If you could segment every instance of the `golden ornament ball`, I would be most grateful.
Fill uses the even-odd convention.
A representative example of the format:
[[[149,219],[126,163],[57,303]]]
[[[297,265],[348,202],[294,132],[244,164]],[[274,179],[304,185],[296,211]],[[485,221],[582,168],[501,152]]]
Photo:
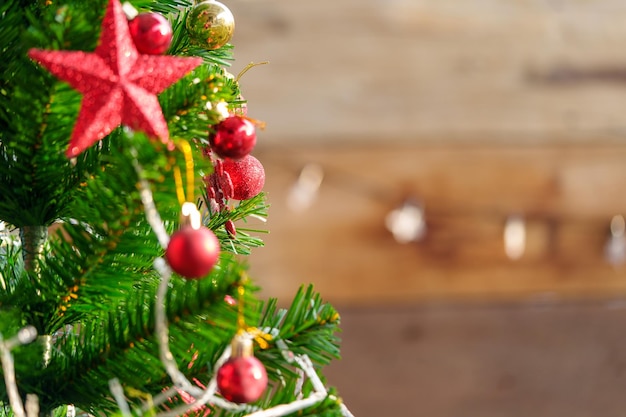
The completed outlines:
[[[235,25],[234,17],[231,11],[223,4],[214,0],[207,0],[195,4],[187,17],[186,22],[186,26],[191,42],[195,45],[211,50],[219,49],[228,43],[233,36]]]

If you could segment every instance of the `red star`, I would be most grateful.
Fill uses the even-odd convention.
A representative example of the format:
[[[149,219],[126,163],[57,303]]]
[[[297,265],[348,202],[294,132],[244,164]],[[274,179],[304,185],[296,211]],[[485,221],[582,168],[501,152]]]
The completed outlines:
[[[167,124],[163,116],[156,94],[161,92],[200,64],[202,58],[188,58],[139,54],[130,36],[127,19],[118,0],[110,0],[104,17],[99,45],[93,53],[78,51],[53,51],[33,49],[29,50],[29,57],[37,61],[57,77],[67,82],[74,88],[83,94],[80,111],[66,153],[67,157],[74,157],[106,136],[121,124],[136,130],[140,130],[152,137],[158,137],[163,142],[171,146]]]

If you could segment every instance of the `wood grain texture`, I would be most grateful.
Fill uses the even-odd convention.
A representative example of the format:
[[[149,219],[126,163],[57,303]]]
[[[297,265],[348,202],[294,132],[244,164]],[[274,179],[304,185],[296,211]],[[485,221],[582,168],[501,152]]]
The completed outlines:
[[[509,146],[491,147],[398,145],[347,147],[300,146],[293,148],[263,147],[255,152],[266,168],[266,188],[271,206],[265,248],[258,249],[251,257],[252,272],[269,296],[290,297],[301,283],[312,282],[327,298],[349,304],[400,302],[436,298],[596,297],[626,293],[626,271],[607,262],[604,252],[611,217],[626,212],[626,194],[622,192],[626,179],[626,147],[618,146]],[[409,244],[397,244],[385,226],[385,216],[409,195],[424,203],[427,233],[421,241]],[[325,176],[316,199],[307,211],[289,210],[287,199],[301,166],[312,162],[320,165]],[[505,255],[503,233],[506,220],[512,213],[525,216],[527,237],[524,257],[514,261]]]
[[[625,3],[617,1],[578,1],[564,2],[497,0],[469,0],[461,2],[396,0],[387,2],[370,0],[320,1],[290,0],[230,0],[229,4],[238,20],[234,39],[236,60],[231,71],[236,73],[248,63],[269,60],[270,64],[248,72],[242,80],[244,95],[249,101],[250,115],[269,123],[263,140],[274,143],[376,141],[382,137],[415,142],[443,137],[462,142],[481,136],[499,142],[533,141],[542,143],[565,139],[570,142],[596,139],[623,140],[626,67],[626,54],[622,51],[626,30],[622,17],[626,11]]]
[[[342,360],[332,363],[328,373],[330,384],[335,385],[355,416],[364,417],[394,416],[465,417],[560,417],[620,416],[626,407],[623,388],[626,383],[625,314],[623,299],[607,303],[555,303],[469,304],[453,305],[433,303],[406,308],[342,309]]]

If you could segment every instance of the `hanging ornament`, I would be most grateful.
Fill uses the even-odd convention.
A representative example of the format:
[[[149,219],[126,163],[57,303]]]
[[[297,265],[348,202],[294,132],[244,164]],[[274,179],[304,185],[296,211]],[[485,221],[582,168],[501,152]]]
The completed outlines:
[[[210,0],[200,2],[194,6],[189,13],[186,20],[186,27],[188,31],[190,40],[195,45],[211,50],[219,49],[228,43],[232,36],[234,31],[235,25],[234,17],[231,11],[223,4],[217,1]]]
[[[165,257],[172,270],[183,277],[191,279],[197,279],[206,276],[212,269],[217,262],[220,252],[220,246],[219,241],[213,232],[206,227],[200,224],[200,214],[194,204],[188,202],[183,205],[183,215],[189,218],[188,222],[182,226],[179,230],[172,234],[165,253]]]
[[[172,28],[169,22],[165,17],[158,13],[152,12],[139,14],[129,22],[129,27],[130,33],[138,52],[142,54],[147,54],[156,55],[163,54],[169,48],[172,38]]]
[[[171,236],[165,253],[165,257],[172,270],[185,278],[194,279],[205,277],[217,262],[220,254],[220,244],[215,234],[201,223],[201,215],[193,201],[194,177],[194,167],[191,147],[188,142],[183,140],[178,145],[184,154],[186,171],[187,187],[187,195],[185,195],[181,173],[178,166],[174,166],[174,175],[178,200],[181,204],[181,228]]]
[[[235,115],[226,118],[216,125],[214,132],[209,135],[209,141],[212,149],[219,157],[224,158],[240,159],[249,154],[253,149],[256,143],[256,129],[254,124],[247,118]]]
[[[202,58],[144,55],[139,54],[130,36],[128,22],[119,0],[110,0],[102,24],[102,30],[98,46],[93,53],[78,51],[54,51],[34,49],[29,50],[29,57],[38,62],[58,78],[67,82],[74,88],[83,94],[81,106],[66,153],[67,157],[74,157],[106,136],[121,124],[144,132],[151,137],[158,137],[165,143],[172,147],[166,122],[164,118],[156,95],[202,63]]]
[[[230,178],[232,185],[232,198],[236,200],[247,200],[256,196],[262,191],[265,181],[265,172],[262,163],[251,154],[239,160],[227,159],[223,161],[223,170]]]
[[[242,333],[235,336],[231,344],[232,350],[231,357],[218,369],[216,379],[219,392],[226,399],[235,403],[249,403],[258,400],[266,389],[268,382],[267,374],[264,366],[253,354],[253,340],[247,333]]]
[[[242,282],[238,287],[238,299],[236,303],[238,312],[237,317],[237,332],[231,343],[231,351],[229,359],[217,370],[216,380],[219,393],[226,399],[235,403],[249,403],[258,400],[266,389],[268,382],[267,374],[264,365],[253,355],[253,341],[256,340],[263,349],[268,347],[271,336],[262,332],[255,328],[250,328],[245,324],[244,305],[244,298],[245,288]],[[248,280],[244,275],[242,281]]]
[[[186,278],[193,279],[201,278],[207,275],[218,261],[220,251],[219,242],[213,231],[203,226],[197,229],[187,225],[181,228],[172,235],[168,246],[166,250],[165,257],[173,271]]]

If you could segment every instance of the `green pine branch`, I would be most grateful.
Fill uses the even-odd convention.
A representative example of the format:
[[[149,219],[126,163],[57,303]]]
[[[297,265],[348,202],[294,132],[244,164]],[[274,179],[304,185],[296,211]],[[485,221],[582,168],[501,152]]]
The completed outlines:
[[[96,415],[119,415],[119,408],[110,395],[108,380],[119,378],[134,412],[171,383],[159,358],[155,332],[155,295],[161,279],[152,264],[164,251],[146,218],[140,195],[140,180],[147,181],[168,234],[178,228],[181,203],[173,172],[178,167],[185,176],[185,154],[121,127],[71,161],[64,156],[80,105],[81,95],[28,59],[27,51],[32,48],[92,51],[96,47],[107,0],[48,2],[44,0],[5,0],[0,6],[0,148],[0,220],[22,230],[31,226],[55,226],[59,230],[43,243],[36,262],[12,239],[0,243],[0,333],[9,338],[25,325],[34,325],[41,335],[37,342],[14,350],[20,392],[38,394],[43,415],[62,415],[68,403]],[[216,213],[211,212],[202,178],[212,172],[211,160],[203,156],[209,133],[225,112],[242,104],[238,82],[222,68],[232,61],[232,45],[210,52],[190,43],[184,26],[191,0],[130,0],[136,8],[167,14],[175,34],[168,54],[203,57],[204,63],[158,96],[173,142],[186,141],[191,145],[194,163],[194,191],[206,225],[217,234],[222,248],[220,262],[206,279],[189,281],[172,275],[165,301],[170,349],[188,379],[206,383],[215,373],[214,364],[238,329],[238,307],[226,301],[224,296],[234,296],[247,268],[240,258],[262,244],[259,231],[245,224],[250,216],[266,217],[268,207],[263,194]],[[297,292],[290,309],[278,309],[275,299],[263,306],[257,301],[253,282],[245,282],[245,323],[273,331],[275,338],[256,354],[266,366],[271,382],[268,391],[256,405],[270,407],[296,400],[297,367],[284,357],[284,345],[295,355],[308,355],[318,371],[339,355],[338,313],[309,287]],[[340,400],[331,388],[331,395],[320,403],[294,414],[300,416],[333,416],[340,412]],[[2,381],[0,385],[0,415],[11,415]],[[224,225],[237,221],[237,233],[231,236]],[[242,415],[212,408],[212,416]],[[311,393],[311,383],[304,383],[303,394]],[[172,397],[170,407],[182,399]]]
[[[337,335],[340,320],[338,312],[330,305],[324,302],[319,294],[315,292],[312,286],[300,287],[288,309],[278,309],[276,299],[270,300],[264,308],[258,324],[259,329],[276,331],[277,334],[267,349],[257,349],[255,356],[261,360],[267,370],[270,386],[261,400],[256,404],[265,409],[279,405],[291,403],[298,398],[296,388],[297,381],[300,376],[297,365],[286,360],[279,340],[285,343],[290,352],[296,355],[308,355],[318,372],[331,361],[339,358],[339,339]],[[305,409],[292,414],[290,416],[341,416],[341,400],[332,387],[323,401]],[[247,412],[234,413],[213,407],[210,415],[222,417],[246,416]],[[312,387],[307,378],[302,389],[302,396],[306,397],[312,393]]]
[[[130,2],[137,10],[142,11],[152,11],[164,14],[164,15],[173,14],[177,14],[180,10],[188,8],[192,6],[194,2],[191,0],[161,0],[157,2],[150,0],[134,0]]]
[[[125,136],[122,131],[114,135],[99,148],[103,163],[81,187],[72,205],[73,218],[67,219],[63,229],[64,235],[52,241],[37,284],[25,279],[1,300],[3,308],[19,309],[23,317],[19,321],[37,325],[41,334],[55,335],[63,332],[67,327],[80,329],[80,342],[88,341],[85,345],[70,344],[61,357],[71,360],[59,370],[49,366],[40,371],[55,377],[62,376],[62,381],[51,381],[38,373],[31,373],[47,387],[66,388],[68,379],[77,372],[90,367],[81,364],[97,362],[110,355],[112,347],[142,346],[141,340],[148,340],[147,329],[153,327],[152,301],[159,278],[152,269],[152,261],[163,253],[145,218],[136,186],[138,179],[128,158],[133,153],[125,150],[131,148],[130,140],[143,150],[140,163],[148,168],[146,178],[155,178],[154,195],[157,207],[165,207],[161,214],[171,227],[177,223],[179,211],[172,179],[159,174],[172,159],[162,153],[162,147],[139,142],[148,140],[141,135]],[[105,374],[99,366],[94,381],[73,383],[68,390],[87,403],[99,404],[96,398],[106,392],[108,379],[118,377],[116,364],[133,362],[117,358],[107,362],[113,369]],[[210,298],[198,288],[185,287],[185,291],[170,290],[171,305],[181,301],[187,314],[197,314],[201,304]],[[39,394],[48,407],[78,400],[59,392],[29,386],[23,377],[23,388]],[[233,219],[243,218],[251,212],[260,213],[259,198],[229,212]],[[217,337],[186,341],[187,350],[193,345],[221,346],[231,339],[221,334]],[[208,328],[209,334],[215,334],[215,323],[220,320],[230,324],[232,338],[237,317],[220,312],[210,316],[216,317]],[[163,377],[148,376],[136,370],[130,375],[139,376],[141,381],[155,381],[156,386],[164,383]],[[204,280],[209,289],[217,282],[230,282],[223,277],[217,276]],[[193,323],[191,334],[203,335],[199,323]],[[208,226],[223,227],[223,221],[209,218]],[[230,274],[230,279],[239,279],[240,274]],[[170,317],[175,323],[180,319],[174,314]],[[114,335],[125,328],[125,336]],[[129,312],[137,312],[138,317],[128,316]],[[61,341],[57,341],[54,348],[59,350]],[[226,251],[219,265],[225,263]]]
[[[46,373],[53,380],[44,382],[43,389],[50,399],[62,404],[72,403],[85,410],[93,412],[100,411],[115,412],[119,407],[102,398],[102,392],[107,392],[109,379],[118,378],[125,386],[137,391],[154,394],[164,387],[171,384],[159,359],[154,330],[154,298],[155,288],[143,288],[136,290],[139,296],[129,297],[125,309],[112,312],[81,324],[79,333],[67,335],[54,346],[56,350]],[[168,293],[166,313],[171,324],[169,328],[171,348],[182,369],[186,369],[196,353],[194,366],[186,370],[191,377],[201,375],[206,362],[212,362],[236,331],[237,311],[224,302],[224,294],[235,294],[242,266],[227,257],[223,257],[219,268],[206,280],[195,281],[173,280]],[[64,388],[52,394],[46,387],[60,385]],[[59,375],[63,375],[63,381],[59,380]]]
[[[116,403],[101,394],[108,389],[108,379],[118,378],[129,391],[145,393],[133,405],[138,408],[148,395],[155,395],[164,387],[171,385],[159,360],[154,334],[153,293],[140,291],[141,296],[133,301],[135,308],[102,317],[91,325],[82,323],[78,333],[65,332],[55,344],[50,363],[30,385],[28,379],[22,380],[22,386],[39,395],[43,404],[52,407],[70,403],[92,413],[104,412],[108,415],[119,411]],[[212,365],[236,332],[237,308],[224,302],[223,294],[235,294],[242,272],[241,267],[233,258],[224,263],[229,268],[221,268],[208,280],[190,282],[175,280],[167,299],[167,315],[170,322],[171,349],[189,379],[196,378],[206,383],[215,371]],[[338,355],[337,339],[332,335],[337,331],[338,315],[330,306],[322,303],[320,297],[309,288],[298,292],[290,309],[275,311],[272,302],[259,320],[260,311],[254,308],[254,299],[248,296],[247,322],[259,321],[259,327],[278,321],[279,339],[286,341],[294,354],[307,354],[319,369],[327,363],[329,354]],[[260,403],[265,408],[295,401],[295,390],[284,388],[294,385],[297,376],[294,364],[286,364],[282,354],[275,344],[266,350],[257,350],[257,355],[265,365],[273,387]],[[327,412],[339,412],[339,398],[331,397],[298,415],[323,415]],[[295,310],[303,317],[309,317],[298,326],[298,334],[293,334],[294,324],[285,312]],[[309,344],[310,338],[329,338],[332,342],[330,346]],[[214,409],[215,415],[237,415]],[[305,384],[304,395],[309,395],[311,387]],[[194,291],[189,291],[189,286],[195,286]],[[281,339],[288,335],[292,339]],[[251,287],[245,294],[251,294]]]

